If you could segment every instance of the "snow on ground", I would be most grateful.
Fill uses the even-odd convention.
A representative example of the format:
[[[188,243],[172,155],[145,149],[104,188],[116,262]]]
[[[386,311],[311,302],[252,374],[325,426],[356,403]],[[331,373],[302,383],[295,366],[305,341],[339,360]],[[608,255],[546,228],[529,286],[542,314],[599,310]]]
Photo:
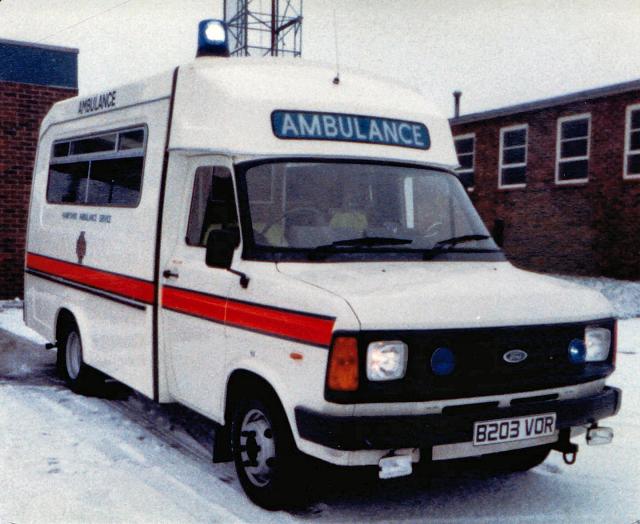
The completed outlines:
[[[621,319],[640,317],[640,282],[625,281],[602,277],[559,276],[561,278],[582,285],[592,288],[602,293],[612,304],[617,317]]]
[[[23,317],[22,302],[18,300],[14,301],[0,301],[0,328],[12,333],[22,338],[25,338],[37,344],[46,344],[46,340],[24,324]]]
[[[151,418],[129,416],[113,401],[73,394],[54,378],[55,351],[44,351],[32,332],[21,324],[21,309],[5,308],[0,311],[0,351],[24,356],[27,372],[10,366],[7,373],[0,358],[0,522],[182,522],[345,522],[368,521],[377,522],[608,522],[631,524],[640,518],[640,318],[619,321],[617,370],[608,382],[623,389],[622,409],[618,415],[601,423],[614,428],[615,438],[609,446],[587,447],[583,438],[575,440],[581,446],[576,465],[566,466],[556,451],[542,465],[526,473],[491,478],[442,467],[433,479],[414,477],[378,482],[372,474],[338,474],[318,479],[324,486],[310,510],[296,513],[266,512],[252,505],[242,493],[231,464],[214,464],[154,430],[159,424],[181,434],[191,432],[186,418],[168,425],[161,407],[151,408],[135,395],[121,403],[129,409],[151,412]],[[635,299],[621,298],[621,304],[635,303]]]
[[[4,384],[0,389],[0,405],[11,408],[0,410],[2,427],[11,429],[0,434],[0,486],[0,522],[128,522],[250,522],[259,521],[282,522],[287,520],[287,514],[266,514],[249,503],[238,489],[230,485],[233,479],[230,467],[216,467],[184,455],[153,435],[139,424],[128,419],[98,399],[79,396],[62,387],[26,386],[16,384]]]

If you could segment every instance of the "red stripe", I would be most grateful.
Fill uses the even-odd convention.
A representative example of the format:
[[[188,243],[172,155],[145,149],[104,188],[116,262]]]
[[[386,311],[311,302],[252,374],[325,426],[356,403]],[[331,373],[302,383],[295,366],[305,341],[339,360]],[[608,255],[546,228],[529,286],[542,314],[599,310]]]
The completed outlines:
[[[224,322],[225,314],[225,300],[220,298],[201,294],[181,289],[164,287],[162,293],[162,301],[163,307],[172,309],[177,311],[202,317],[211,320],[219,322]]]
[[[330,345],[335,320],[302,313],[284,311],[270,307],[233,301],[226,301],[222,298],[176,288],[163,288],[162,302],[164,307],[210,320],[260,332],[270,335],[288,338],[326,347]],[[27,268],[53,276],[149,304],[153,304],[154,292],[153,283],[39,255],[27,253]]]
[[[119,275],[104,271],[31,253],[27,253],[27,268],[97,289],[149,304],[153,304],[154,290],[154,283],[126,276]]]
[[[253,330],[270,335],[288,338],[312,344],[329,347],[331,340],[335,319],[319,318],[315,316],[303,313],[289,312],[255,304],[248,304],[231,300],[226,303],[226,317],[225,313],[225,299],[201,294],[196,292],[173,288],[163,288],[163,306],[181,312],[194,315],[219,322],[225,322],[231,326]]]
[[[334,320],[319,318],[301,313],[288,312],[261,306],[229,301],[227,308],[227,323],[234,326],[252,329],[278,336],[289,338],[328,347],[331,342]]]

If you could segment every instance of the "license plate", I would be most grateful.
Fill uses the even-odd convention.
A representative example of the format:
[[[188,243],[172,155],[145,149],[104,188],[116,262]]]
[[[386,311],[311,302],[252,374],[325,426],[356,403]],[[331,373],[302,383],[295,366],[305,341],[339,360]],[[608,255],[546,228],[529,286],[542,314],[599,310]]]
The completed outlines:
[[[484,421],[474,423],[473,440],[473,446],[479,446],[530,439],[551,435],[555,433],[556,419],[556,413],[547,413],[522,417]]]

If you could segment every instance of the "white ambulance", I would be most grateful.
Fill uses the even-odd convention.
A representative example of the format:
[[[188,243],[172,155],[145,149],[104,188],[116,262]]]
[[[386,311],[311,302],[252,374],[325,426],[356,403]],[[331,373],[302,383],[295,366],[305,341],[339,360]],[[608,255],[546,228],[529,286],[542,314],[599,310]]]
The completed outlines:
[[[514,269],[489,234],[453,171],[457,162],[448,121],[415,91],[352,71],[337,78],[332,68],[296,60],[226,58],[223,24],[211,20],[202,24],[200,58],[167,74],[56,104],[42,123],[32,188],[25,273],[25,323],[57,346],[59,370],[75,390],[90,387],[98,369],[161,403],[181,403],[217,422],[214,461],[234,460],[241,484],[253,502],[272,508],[287,504],[308,472],[300,467],[307,455],[342,466],[378,465],[381,479],[410,474],[414,463],[486,455],[509,461],[510,469],[527,469],[543,461],[552,448],[574,461],[578,446],[569,439],[585,432],[589,443],[610,442],[613,431],[597,424],[620,409],[620,390],[604,385],[615,364],[615,321],[608,302],[598,294],[562,281]]]

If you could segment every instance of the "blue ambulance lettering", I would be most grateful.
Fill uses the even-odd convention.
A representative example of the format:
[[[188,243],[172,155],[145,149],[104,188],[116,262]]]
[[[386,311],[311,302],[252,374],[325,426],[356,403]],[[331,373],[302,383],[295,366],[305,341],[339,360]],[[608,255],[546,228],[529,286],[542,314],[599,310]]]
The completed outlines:
[[[272,116],[272,124],[274,135],[281,139],[325,140],[332,141],[354,142],[387,145],[420,149],[428,149],[430,145],[430,136],[427,127],[421,123],[377,117],[332,113],[325,113],[294,111],[273,111]]]

